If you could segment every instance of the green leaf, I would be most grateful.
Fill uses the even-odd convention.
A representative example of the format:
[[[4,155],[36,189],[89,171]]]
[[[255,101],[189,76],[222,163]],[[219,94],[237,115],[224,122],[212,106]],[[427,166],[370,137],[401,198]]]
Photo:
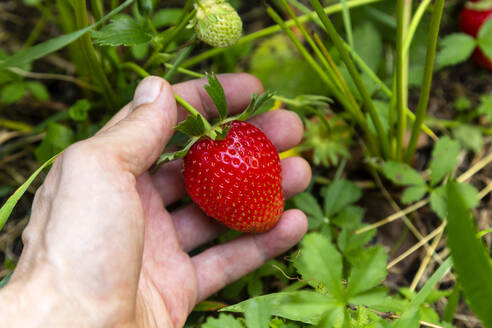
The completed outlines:
[[[359,228],[362,219],[364,215],[364,211],[361,207],[350,205],[348,205],[339,212],[331,221],[331,222],[339,227],[344,228],[351,229],[353,230]]]
[[[483,138],[482,133],[480,129],[474,126],[470,125],[460,125],[453,129],[453,135],[460,143],[462,147],[473,152],[477,153],[481,150],[483,143]]]
[[[323,313],[329,310],[339,306],[339,305],[334,299],[316,292],[315,291],[304,291],[284,292],[255,297],[231,306],[221,309],[221,311],[240,312],[244,313],[251,302],[264,302],[270,306],[270,310],[272,315],[296,321],[299,321],[310,324],[315,324],[320,320]],[[220,328],[231,326],[224,325]]]
[[[11,104],[18,101],[19,100],[24,96],[26,88],[26,86],[24,82],[18,81],[20,82],[14,82],[7,85],[0,91],[0,103],[7,104]]]
[[[192,136],[199,136],[203,135],[206,131],[206,123],[204,117],[200,115],[195,116],[191,114],[189,114],[184,121],[183,121],[176,126],[175,129],[187,135]]]
[[[337,245],[344,255],[349,261],[354,262],[358,261],[358,257],[360,256],[360,253],[366,250],[362,247],[372,240],[376,231],[374,229],[357,234],[351,229],[343,228],[340,233],[337,241]]]
[[[32,95],[36,100],[43,101],[47,101],[50,99],[50,95],[46,88],[42,83],[34,81],[31,81],[26,83],[26,89],[30,91]]]
[[[399,319],[393,322],[393,327],[404,328],[408,328],[412,327],[419,328],[419,318],[418,313],[421,306],[425,301],[435,286],[450,267],[452,263],[449,257],[439,268],[427,281],[424,286],[412,300],[409,305],[401,315]]]
[[[2,206],[0,209],[0,230],[2,229],[11,213],[18,201],[22,196],[34,180],[39,174],[42,170],[53,163],[59,154],[57,154],[42,164],[8,199]]]
[[[247,108],[241,113],[234,118],[234,119],[243,121],[255,115],[260,114],[263,105],[269,100],[270,100],[273,95],[274,94],[268,91],[267,91],[262,94],[263,95],[253,94],[251,100],[251,101]]]
[[[349,326],[347,326],[350,322],[346,322],[345,319],[344,307],[338,306],[339,307],[334,307],[327,310],[323,315],[321,319],[315,327],[322,328],[338,328],[347,327],[353,328]]]
[[[425,180],[421,177],[419,173],[409,166],[409,165],[405,163],[390,161],[388,161],[383,164],[382,169],[383,174],[389,179],[398,185],[414,185],[425,186]]]
[[[121,15],[111,20],[109,24],[97,31],[92,31],[91,36],[96,44],[104,46],[131,46],[148,42],[151,40],[151,35],[147,33],[141,25],[134,19],[126,15]]]
[[[36,45],[32,47],[18,52],[13,55],[2,62],[0,62],[0,69],[8,67],[23,65],[60,49],[66,46],[76,40],[83,35],[105,21],[109,19],[131,4],[135,0],[127,0],[113,10],[100,20],[94,24],[80,30],[54,38],[42,43]]]
[[[307,192],[303,192],[292,198],[296,207],[308,215],[308,217],[312,217],[319,220],[323,220],[324,216],[323,212],[317,201],[312,194]]]
[[[207,321],[200,327],[205,328],[222,328],[226,327],[235,328],[244,328],[243,324],[238,320],[233,317],[232,315],[221,313],[218,318],[208,317]]]
[[[197,304],[193,309],[194,312],[199,312],[216,311],[228,305],[220,302],[206,300]]]
[[[413,202],[415,202],[423,198],[427,191],[427,187],[425,185],[423,186],[411,186],[405,189],[405,190],[402,195],[401,201],[405,204],[409,204]]]
[[[487,253],[486,249],[480,240],[476,236],[477,231],[467,205],[466,197],[457,183],[453,182],[448,184],[447,192],[448,196],[448,224],[447,229],[448,247],[450,248],[456,273],[465,298],[473,311],[482,321],[486,327],[492,327],[492,287],[492,271],[491,260]]]
[[[354,30],[354,50],[364,61],[371,69],[373,71],[377,71],[382,59],[383,49],[383,45],[381,36],[379,32],[375,27],[370,21],[366,20],[361,25],[357,26]]]
[[[391,312],[400,313],[408,306],[408,302],[399,298],[393,297],[388,295],[388,289],[382,285],[381,287],[377,287],[367,291],[351,297],[349,303],[356,305],[363,305],[371,308],[377,311],[386,312]]]
[[[458,306],[459,305],[460,297],[460,290],[459,285],[457,282],[453,288],[451,295],[448,297],[446,306],[443,315],[443,321],[451,323],[452,322]]]
[[[487,19],[480,28],[480,29],[477,36],[477,42],[480,49],[484,52],[485,56],[489,58],[489,60],[492,59],[492,21],[491,19]]]
[[[444,136],[437,141],[435,145],[432,153],[432,157],[430,165],[431,172],[430,179],[431,185],[435,185],[445,177],[449,173],[456,167],[460,150],[460,146],[458,142],[452,139],[447,136]]]
[[[386,267],[388,257],[382,246],[378,245],[364,250],[360,255],[358,261],[352,266],[348,281],[348,287],[347,291],[348,297],[350,297],[371,289],[382,283],[387,274]]]
[[[158,11],[155,14],[152,18],[152,22],[155,28],[160,28],[171,25],[175,24],[182,13],[182,9],[178,8],[166,8]]]
[[[80,99],[74,104],[69,108],[69,117],[75,121],[85,121],[88,117],[88,113],[91,108],[91,106],[90,102],[86,99]]]
[[[330,217],[339,212],[348,205],[352,204],[359,200],[362,194],[361,190],[358,186],[351,182],[345,179],[341,179],[335,181],[323,190],[322,194],[324,198],[324,212],[327,217]]]
[[[269,303],[262,299],[254,299],[250,302],[249,302],[245,308],[244,317],[245,315],[246,326],[249,328],[264,327],[268,327],[270,322],[271,314],[270,307]]]
[[[209,84],[204,86],[205,89],[216,106],[219,116],[219,120],[223,121],[222,120],[226,118],[228,114],[228,110],[225,96],[223,88],[218,79],[214,73],[210,74],[206,74],[207,79]]]
[[[263,283],[260,277],[259,277],[255,275],[248,282],[247,287],[248,295],[251,297],[258,296],[262,294],[263,294]]]
[[[481,102],[477,110],[478,113],[487,117],[488,121],[492,121],[492,94],[488,94],[486,95],[482,95],[481,98]]]
[[[461,111],[466,111],[470,109],[471,109],[472,105],[471,101],[465,96],[460,96],[453,102],[453,106],[454,106],[456,110]]]
[[[438,69],[441,69],[447,66],[451,66],[466,61],[470,56],[475,48],[476,42],[474,38],[466,34],[462,33],[455,33],[447,36],[440,40],[439,44],[440,46],[440,50],[437,55],[436,62]]]
[[[438,187],[431,192],[430,203],[432,209],[441,219],[445,219],[448,214],[447,210],[448,204],[448,200],[447,196],[446,185]],[[479,203],[479,192],[471,185],[464,183],[456,183],[456,187],[460,190],[462,196],[464,197],[465,203],[468,209],[472,209],[476,207]]]
[[[74,136],[74,132],[69,128],[63,125],[53,122],[48,125],[46,132],[46,135],[41,143],[36,149],[34,153],[38,162],[42,163],[46,161],[51,157],[63,150],[75,141]]]
[[[343,299],[343,291],[341,283],[342,277],[342,258],[332,243],[325,237],[318,233],[311,233],[306,235],[302,241],[302,246],[300,255],[297,259],[294,264],[303,279],[308,281],[311,286],[316,287],[321,283],[322,287],[328,294],[332,295],[337,299]]]
[[[0,282],[0,288],[3,288],[9,281],[13,273],[14,272],[9,272],[5,277],[4,276]]]

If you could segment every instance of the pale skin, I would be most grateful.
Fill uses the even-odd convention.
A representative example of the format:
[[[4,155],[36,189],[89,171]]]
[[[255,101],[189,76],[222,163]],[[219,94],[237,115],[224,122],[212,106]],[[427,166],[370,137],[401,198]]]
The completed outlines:
[[[184,118],[185,113],[175,102],[173,92],[178,94],[209,118],[216,115],[215,108],[203,89],[204,80],[196,80],[172,86],[158,77],[150,77],[143,80],[137,88],[133,101],[121,110],[93,137],[71,146],[56,160],[45,181],[36,194],[29,223],[23,234],[24,249],[10,282],[0,292],[0,316],[14,327],[182,327],[194,306],[227,285],[259,267],[269,259],[283,253],[296,244],[307,230],[306,216],[298,210],[285,211],[276,226],[267,233],[253,235],[247,234],[227,243],[211,247],[190,258],[188,252],[214,239],[227,229],[204,214],[196,205],[190,204],[168,213],[166,207],[186,195],[179,160],[162,166],[156,174],[150,175],[148,170],[158,157],[174,132],[175,124]],[[296,145],[302,139],[302,122],[293,112],[277,109],[249,120],[266,133],[280,152]],[[226,74],[218,77],[224,87],[231,114],[246,108],[252,92],[262,92],[261,82],[248,74]],[[307,188],[311,174],[309,166],[302,158],[293,157],[282,160],[283,190],[287,198]]]

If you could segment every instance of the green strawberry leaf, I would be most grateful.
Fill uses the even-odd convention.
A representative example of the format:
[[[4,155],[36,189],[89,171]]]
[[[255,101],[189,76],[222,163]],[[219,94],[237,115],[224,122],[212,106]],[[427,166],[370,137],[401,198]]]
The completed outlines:
[[[364,215],[364,211],[361,207],[352,205],[348,205],[341,210],[335,217],[331,219],[331,222],[337,226],[342,228],[355,229],[359,228],[362,219]]]
[[[447,66],[451,66],[465,61],[469,58],[476,46],[476,42],[474,38],[466,34],[462,33],[455,33],[447,36],[440,40],[439,44],[441,48],[437,55],[436,62],[438,70]]]
[[[260,113],[260,110],[265,103],[272,98],[273,94],[273,93],[267,91],[260,95],[256,94],[256,93],[252,95],[251,101],[248,107],[240,114],[234,118],[234,119],[242,121]]]
[[[178,124],[175,128],[177,130],[187,135],[192,136],[199,136],[203,135],[206,131],[206,125],[204,117],[201,115],[193,115],[191,114],[187,116],[185,120]]]
[[[492,94],[487,94],[489,95],[482,95],[481,98],[481,102],[477,110],[478,113],[487,117],[488,121],[492,121]]]
[[[225,95],[223,88],[218,79],[214,73],[210,74],[206,74],[207,79],[210,85],[205,85],[204,87],[207,92],[214,103],[218,111],[220,121],[224,120],[228,114],[228,110]]]
[[[351,182],[345,179],[341,179],[335,181],[326,188],[322,190],[322,194],[324,197],[324,211],[326,216],[330,217],[339,212],[348,205],[357,202],[360,198],[362,194],[361,190],[358,186]]]
[[[254,299],[246,305],[244,314],[247,328],[268,327],[270,321],[271,315],[270,304],[263,299]]]
[[[321,284],[322,289],[339,300],[343,300],[344,291],[341,284],[342,278],[342,257],[331,242],[325,237],[318,233],[310,233],[303,238],[300,256],[297,259],[294,264],[304,280],[307,280],[310,285],[316,288]]]
[[[308,216],[318,220],[324,220],[324,214],[317,201],[311,193],[307,192],[304,192],[297,195],[293,198],[294,203],[296,207],[308,215]]]
[[[432,186],[436,185],[440,181],[456,167],[460,150],[460,146],[458,142],[452,139],[447,136],[441,138],[436,143],[433,150],[432,155],[430,166],[431,171],[430,180]]]
[[[482,148],[483,142],[483,138],[482,131],[477,127],[470,125],[461,124],[452,130],[453,135],[460,143],[462,147],[473,152],[478,153]]]
[[[425,195],[427,191],[427,188],[424,184],[423,186],[419,185],[417,186],[411,186],[405,189],[405,190],[402,195],[401,200],[403,204],[409,204],[413,202],[415,202],[421,199]]]
[[[357,262],[355,262],[351,269],[350,275],[348,279],[348,286],[347,293],[349,297],[359,294],[379,285],[385,278],[387,273],[386,269],[386,265],[388,257],[382,246],[378,245],[364,250],[360,255]]]
[[[264,302],[270,306],[270,310],[272,315],[288,319],[302,322],[310,324],[316,324],[325,312],[331,309],[339,307],[340,303],[326,295],[321,294],[313,291],[303,290],[304,291],[284,292],[276,293],[255,297],[231,306],[221,309],[220,311],[238,312],[245,313],[250,302]],[[221,327],[232,327],[234,326],[222,325]],[[335,264],[330,265],[335,266]]]
[[[91,35],[95,43],[102,46],[133,46],[139,44],[145,43],[150,41],[152,37],[136,20],[126,15],[121,15],[111,20],[109,24],[97,31],[91,31]]]
[[[492,19],[487,19],[483,25],[481,26],[477,36],[477,42],[480,49],[481,49],[487,58],[492,59]]]
[[[408,165],[409,164],[391,161],[388,161],[383,164],[382,169],[383,174],[389,179],[398,185],[412,185],[425,186],[425,180],[421,177],[419,173],[412,168]]]
[[[91,108],[91,106],[90,102],[86,99],[80,99],[73,105],[69,108],[69,115],[72,120],[77,121],[85,121],[88,117],[88,112]]]
[[[161,155],[157,161],[154,166],[156,168],[163,164],[180,158],[184,158],[193,144],[200,139],[197,137],[193,137],[189,142],[184,148],[178,151],[170,153],[165,153]]]
[[[46,101],[50,99],[50,95],[44,84],[41,83],[36,81],[30,81],[26,83],[26,87],[31,93],[33,97],[37,100],[42,101]]]
[[[218,318],[208,317],[207,321],[200,327],[205,328],[221,328],[225,327],[234,328],[244,328],[243,324],[237,319],[232,316],[232,315],[221,313]]]
[[[445,219],[448,214],[447,209],[448,205],[448,201],[446,188],[447,184],[434,189],[431,193],[430,200],[430,204],[432,209],[441,219]],[[476,207],[479,203],[478,190],[471,185],[464,183],[455,183],[455,188],[459,189],[461,195],[464,199],[466,205],[468,209],[472,209]]]
[[[376,230],[369,230],[362,233],[356,234],[352,229],[342,228],[337,241],[337,245],[349,262],[354,263],[358,260],[361,253],[365,251],[364,246],[366,244],[371,240],[372,240],[375,234]],[[364,228],[364,225],[360,226]]]
[[[19,100],[24,96],[26,89],[26,85],[24,82],[21,81],[17,82],[11,83],[2,88],[0,92],[0,103],[7,104],[11,104]]]

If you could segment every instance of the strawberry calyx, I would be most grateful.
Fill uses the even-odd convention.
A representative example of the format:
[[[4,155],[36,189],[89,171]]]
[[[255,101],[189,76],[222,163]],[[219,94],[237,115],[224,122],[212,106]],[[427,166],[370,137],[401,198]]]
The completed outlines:
[[[181,122],[174,128],[190,138],[182,149],[174,152],[162,154],[155,164],[155,168],[167,162],[180,158],[184,158],[192,146],[199,140],[207,137],[213,140],[224,140],[229,132],[231,125],[230,123],[234,121],[243,121],[262,112],[263,105],[274,95],[267,91],[260,95],[256,93],[252,94],[250,103],[244,111],[234,116],[228,117],[228,109],[224,91],[215,74],[205,74],[209,84],[204,86],[206,91],[216,106],[219,115],[217,120],[211,125],[202,114],[177,94],[174,95],[176,102],[182,106],[189,114],[184,121]]]

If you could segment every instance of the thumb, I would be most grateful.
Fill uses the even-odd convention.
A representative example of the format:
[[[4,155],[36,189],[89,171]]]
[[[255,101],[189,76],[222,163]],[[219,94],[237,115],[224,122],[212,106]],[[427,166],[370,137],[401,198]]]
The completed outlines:
[[[95,136],[93,141],[103,147],[106,156],[110,156],[119,161],[123,168],[138,176],[148,169],[157,159],[172,135],[177,121],[177,108],[172,89],[169,83],[160,77],[150,76],[141,81],[136,90],[131,105],[131,111],[129,115],[114,125]]]

